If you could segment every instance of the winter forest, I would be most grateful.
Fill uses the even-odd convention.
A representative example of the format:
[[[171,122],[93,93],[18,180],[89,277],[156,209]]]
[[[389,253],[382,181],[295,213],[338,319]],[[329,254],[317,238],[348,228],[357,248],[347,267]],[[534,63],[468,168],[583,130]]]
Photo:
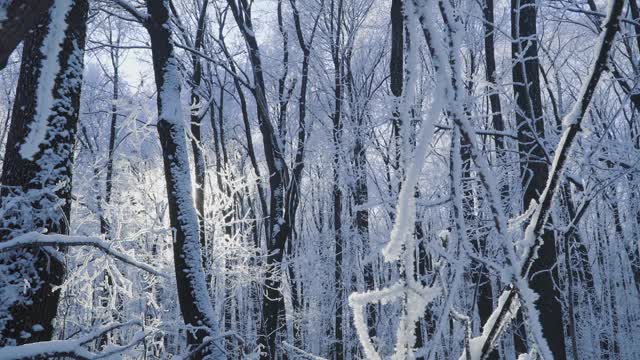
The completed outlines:
[[[635,0],[0,0],[0,359],[288,359],[555,360],[640,360],[640,3]]]

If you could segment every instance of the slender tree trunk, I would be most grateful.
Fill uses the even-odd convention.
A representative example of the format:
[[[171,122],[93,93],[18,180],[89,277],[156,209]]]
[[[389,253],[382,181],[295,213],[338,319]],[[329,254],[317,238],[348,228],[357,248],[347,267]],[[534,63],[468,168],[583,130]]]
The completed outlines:
[[[391,163],[398,177],[398,185],[395,190],[399,190],[402,180],[399,176],[400,168],[402,142],[401,135],[402,122],[400,118],[399,108],[400,100],[403,92],[404,76],[404,48],[405,44],[404,33],[406,31],[404,21],[403,0],[392,0],[390,9],[392,42],[391,43],[390,74],[390,86],[393,97],[392,128],[395,148],[394,149],[393,159]],[[391,183],[392,190],[394,185]]]
[[[494,0],[485,0],[483,8],[484,22],[485,77],[487,82],[492,86],[488,89],[490,105],[492,125],[494,130],[499,131],[505,131],[499,94],[497,90],[496,71],[495,48],[494,35],[495,31],[494,18]],[[476,262],[472,262],[474,268],[478,268],[476,276],[478,289],[477,298],[477,304],[478,312],[481,324],[486,324],[493,310],[493,295],[491,281],[488,270],[484,264],[480,264]],[[505,145],[503,137],[495,135],[494,139],[496,151],[496,158],[497,166],[504,166],[505,162]],[[482,256],[486,256],[487,240],[485,236],[481,236],[477,241],[477,250]],[[506,185],[501,188],[501,199],[504,200],[508,195],[508,188]],[[489,360],[498,360],[498,352],[495,348],[488,357]]]
[[[203,250],[203,256],[206,257],[205,250],[207,249],[206,242],[205,219],[205,210],[204,206],[205,194],[206,167],[201,134],[202,120],[204,116],[204,112],[198,107],[197,111],[192,110],[191,117],[191,132],[193,137],[191,142],[194,160],[195,176],[195,205],[198,217],[200,243]],[[194,105],[206,106],[201,101],[202,64],[199,57],[195,53],[192,57],[193,73],[192,77],[191,102]],[[194,50],[199,51],[202,46],[206,21],[206,9],[208,4],[208,0],[204,0],[201,7],[198,20]],[[203,267],[206,261],[203,257]]]
[[[112,183],[113,175],[115,144],[115,138],[116,140],[118,110],[117,103],[119,96],[119,71],[118,56],[113,54],[119,50],[113,49],[111,54],[112,58],[112,63],[114,72],[112,80],[113,86],[112,94],[111,119],[107,159],[104,203],[102,206],[101,204],[100,223],[101,234],[109,236],[110,229],[110,225],[103,211],[110,205],[113,185]]]
[[[303,55],[301,73],[301,79],[299,96],[298,101],[298,121],[297,142],[291,176],[286,194],[286,199],[287,209],[285,215],[285,221],[290,225],[292,232],[289,236],[288,247],[289,254],[293,256],[293,230],[295,228],[297,211],[300,201],[300,195],[302,175],[304,168],[304,156],[307,134],[308,130],[306,125],[307,103],[307,95],[309,83],[309,74],[311,50],[321,12],[315,17],[312,30],[309,37],[305,39],[296,0],[289,0],[292,10],[294,25],[299,47]],[[292,300],[294,311],[301,309],[302,303],[301,296],[298,295],[298,290],[294,271],[291,265],[289,265],[289,274],[291,281]],[[296,346],[302,346],[300,336],[299,325],[294,323],[294,341]]]
[[[343,260],[342,197],[342,191],[340,185],[340,153],[342,138],[343,65],[342,50],[342,30],[343,0],[337,0],[337,4],[332,0],[330,12],[331,30],[331,52],[334,69],[334,111],[331,117],[333,122],[332,135],[334,148],[333,169],[333,208],[335,255],[335,271],[334,276],[336,296],[335,303],[336,305],[334,323],[335,346],[334,351],[335,359],[340,360],[344,358],[343,320],[344,284],[342,264]]]
[[[3,223],[4,230],[0,233],[0,241],[10,240],[11,235],[43,228],[47,229],[49,233],[68,234],[71,204],[73,149],[75,142],[82,78],[88,4],[86,0],[74,0],[67,3],[60,2],[52,7],[50,16],[44,18],[38,27],[26,37],[1,178],[2,189],[0,200],[9,219],[12,211],[20,211],[14,215],[26,219],[20,223]],[[0,323],[0,346],[50,340],[53,334],[52,323],[56,315],[60,292],[53,289],[63,281],[65,269],[61,260],[44,248],[13,251],[0,256],[0,289],[10,294],[13,288],[18,296],[11,301],[7,297],[0,300],[0,313],[7,311],[11,317]],[[24,217],[24,210],[10,208],[10,204],[18,200],[15,196],[28,199],[30,209],[28,218]],[[34,144],[30,136],[39,131],[43,133],[41,144]],[[31,156],[25,154],[25,142],[30,144],[35,153]],[[50,49],[48,53],[41,53],[42,48]],[[28,289],[24,289],[25,282],[31,285]]]
[[[536,19],[537,8],[535,0],[511,0],[511,34],[515,40],[512,44],[513,67],[512,74],[517,107],[516,112],[516,119],[518,138],[518,146],[521,156],[521,165],[520,170],[524,192],[523,205],[526,210],[532,201],[536,201],[545,187],[549,173],[546,160],[547,156],[543,147],[544,125],[540,87]],[[558,292],[554,285],[557,281],[556,257],[556,241],[552,231],[546,231],[542,234],[544,241],[538,251],[538,257],[533,263],[530,272],[535,275],[530,281],[530,286],[539,296],[536,305],[539,311],[543,333],[556,360],[566,360],[565,342],[562,310]]]

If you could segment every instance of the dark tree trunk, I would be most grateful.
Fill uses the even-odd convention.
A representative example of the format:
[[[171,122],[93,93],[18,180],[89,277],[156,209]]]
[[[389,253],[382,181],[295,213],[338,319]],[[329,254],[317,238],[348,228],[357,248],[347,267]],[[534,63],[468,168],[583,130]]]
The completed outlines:
[[[353,153],[353,170],[355,174],[355,180],[353,197],[356,209],[355,213],[354,226],[360,239],[363,250],[363,256],[365,259],[369,258],[371,246],[369,236],[369,210],[365,208],[369,198],[368,191],[367,176],[367,172],[366,168],[367,164],[366,150],[364,144],[365,135],[364,116],[358,116],[356,126],[356,135]],[[367,319],[368,333],[370,337],[376,337],[377,311],[377,304],[367,304]],[[375,285],[373,265],[373,259],[364,262],[363,274],[366,290],[370,291],[375,289]]]
[[[0,241],[8,240],[12,233],[22,233],[44,227],[50,233],[67,234],[71,203],[73,153],[79,109],[88,5],[87,0],[74,0],[68,5],[58,5],[53,11],[62,17],[46,17],[26,38],[1,177],[2,189],[0,201],[5,207],[12,201],[27,198],[29,210],[24,208],[14,215],[23,219],[26,211],[32,216],[21,222],[12,222],[9,216],[4,218],[3,227],[14,231],[3,230],[0,234]],[[16,286],[22,289],[26,280],[31,286],[27,291],[18,290],[19,298],[12,302],[0,301],[2,309],[6,306],[11,317],[0,323],[0,345],[22,344],[50,340],[53,333],[52,323],[56,315],[60,292],[52,289],[62,283],[65,270],[61,260],[44,249],[26,249],[9,252],[0,256],[0,269],[2,273],[0,287],[7,289]],[[43,120],[46,125],[44,137],[33,156],[25,156],[23,146],[29,135],[38,125],[34,118],[48,116]],[[51,19],[63,20],[61,38],[48,32]],[[55,50],[59,44],[60,51],[43,54],[40,50],[46,42]],[[51,107],[47,109],[37,107],[44,101],[40,96],[51,96]],[[45,67],[48,57],[54,57],[58,67]],[[47,83],[46,75],[53,75],[51,84]],[[58,72],[54,74],[43,73],[44,69]],[[19,279],[19,284],[12,283],[12,279]],[[55,206],[62,210],[50,210]]]
[[[270,118],[259,47],[253,31],[250,9],[245,1],[228,0],[229,6],[245,40],[253,72],[255,86],[252,91],[256,101],[259,126],[263,139],[264,151],[269,174],[270,197],[267,242],[267,272],[263,292],[262,327],[258,342],[263,347],[262,359],[276,359],[278,351],[277,339],[280,334],[285,314],[284,300],[280,291],[282,281],[279,270],[285,250],[286,241],[291,231],[291,225],[284,220],[285,198],[285,181],[288,177],[286,163]]]
[[[268,215],[267,238],[267,270],[263,294],[262,329],[258,341],[263,348],[262,359],[275,359],[278,354],[277,338],[281,335],[285,312],[284,299],[280,291],[282,280],[278,271],[287,248],[287,241],[291,242],[295,221],[295,212],[297,208],[303,165],[302,161],[306,131],[304,127],[304,111],[300,112],[300,127],[298,137],[298,147],[296,151],[293,177],[289,179],[289,170],[285,162],[284,153],[276,131],[271,123],[265,85],[261,56],[251,17],[251,6],[246,0],[226,0],[245,41],[253,73],[254,86],[252,92],[256,102],[259,125],[263,140],[265,158],[269,174],[270,201]],[[298,23],[296,31],[303,46],[303,53],[306,58],[303,62],[303,86],[300,105],[304,110],[308,64],[305,71],[304,62],[308,62],[311,40],[306,43],[302,40]],[[290,0],[294,13],[294,20],[298,16],[294,0]]]
[[[331,51],[334,69],[334,96],[335,102],[332,117],[333,127],[332,132],[334,149],[333,170],[333,210],[335,250],[335,271],[334,276],[336,296],[335,304],[336,304],[334,324],[335,348],[335,360],[342,360],[344,356],[343,321],[344,283],[342,266],[343,256],[342,211],[342,191],[340,185],[340,153],[342,138],[342,109],[343,87],[343,59],[341,55],[343,0],[338,0],[335,9],[332,1],[331,15],[332,37]]]
[[[547,156],[543,147],[544,125],[542,104],[540,88],[536,22],[537,9],[535,0],[511,0],[511,35],[515,40],[512,44],[513,67],[512,74],[517,107],[516,112],[516,119],[521,166],[520,170],[524,192],[523,205],[526,210],[532,201],[536,201],[545,187],[548,176]],[[551,351],[558,360],[566,359],[565,341],[562,311],[558,292],[554,285],[557,281],[557,270],[555,265],[557,261],[555,236],[552,231],[546,231],[542,234],[543,242],[538,251],[538,255],[530,270],[530,274],[537,274],[530,279],[530,286],[539,296],[536,305],[539,311],[542,329]]]
[[[181,116],[180,91],[180,76],[172,38],[167,2],[162,0],[146,0],[149,19],[145,24],[151,39],[154,72],[156,85],[158,90],[157,102],[159,118],[157,125],[163,157],[171,226],[174,230],[174,242],[173,247],[179,305],[185,325],[198,328],[187,332],[187,344],[192,347],[200,345],[206,336],[215,336],[218,330],[213,314],[202,263],[197,212],[193,204],[187,142],[185,136],[183,120]],[[209,345],[204,347],[195,357],[199,358],[221,358],[220,346]]]
[[[37,25],[42,23],[46,17],[49,10],[54,0],[9,0],[0,5],[0,9],[5,11],[4,19],[0,20],[0,70],[4,69],[7,63],[9,57],[23,39],[29,35],[29,31]]]
[[[307,94],[309,82],[309,74],[311,50],[315,35],[320,14],[315,18],[313,28],[309,37],[305,40],[302,29],[299,11],[298,10],[296,0],[290,0],[294,22],[295,29],[298,43],[303,55],[301,73],[301,82],[298,103],[298,122],[297,143],[291,177],[286,194],[286,198],[287,210],[285,214],[285,222],[291,225],[292,231],[295,227],[297,210],[300,202],[300,188],[304,166],[304,154],[307,135],[306,118],[307,106]],[[294,311],[301,309],[302,303],[302,299],[298,294],[295,274],[291,265],[289,265],[289,275],[291,280],[292,296]],[[296,346],[301,346],[298,324],[294,324],[294,341]],[[293,240],[290,234],[288,250],[289,254],[293,254],[292,245]]]
[[[395,145],[392,165],[396,172],[400,171],[401,143],[401,131],[402,123],[398,108],[403,91],[404,75],[404,49],[405,43],[404,34],[405,30],[403,6],[403,0],[392,0],[390,13],[392,38],[391,45],[390,72],[390,84],[391,92],[394,98],[394,108],[392,114],[392,128],[394,141]],[[390,184],[392,190],[394,185]],[[399,183],[403,180],[398,179]],[[398,182],[398,191],[400,186]]]
[[[104,213],[104,208],[109,206],[111,200],[113,184],[112,185],[114,159],[115,143],[117,128],[117,103],[119,96],[119,73],[117,56],[114,58],[112,53],[112,60],[114,73],[112,81],[113,85],[111,116],[109,140],[106,169],[106,178],[104,202],[104,206],[101,204],[100,223],[101,233],[109,236],[110,225]]]
[[[201,126],[204,115],[204,111],[199,110],[197,111],[192,111],[191,118],[192,148],[194,160],[195,176],[195,205],[198,217],[200,243],[203,250],[203,256],[206,256],[204,252],[206,249],[205,214],[204,204],[205,196],[206,165],[202,145]],[[192,79],[191,104],[207,105],[201,103],[201,91],[200,87],[202,79],[202,65],[199,56],[195,54],[192,57],[193,72]],[[199,15],[194,50],[199,51],[202,45],[204,34],[206,15],[206,9],[208,4],[208,0],[204,0]],[[203,266],[205,265],[203,257]]]
[[[484,22],[485,77],[487,82],[493,86],[489,91],[489,96],[491,116],[493,129],[497,131],[504,131],[505,127],[502,115],[500,98],[496,88],[497,83],[496,78],[496,68],[494,34],[494,4],[493,0],[485,0],[483,8]],[[491,281],[488,270],[484,264],[472,260],[472,267],[476,269],[474,282],[477,284],[477,304],[478,312],[481,324],[486,324],[493,310],[493,295]],[[504,166],[505,146],[503,137],[496,135],[495,140],[497,166]],[[477,241],[477,252],[483,256],[486,256],[487,241],[486,236],[480,236]],[[488,357],[489,360],[498,360],[498,351],[494,349]],[[501,189],[501,199],[505,199],[508,195],[508,188],[504,185]]]

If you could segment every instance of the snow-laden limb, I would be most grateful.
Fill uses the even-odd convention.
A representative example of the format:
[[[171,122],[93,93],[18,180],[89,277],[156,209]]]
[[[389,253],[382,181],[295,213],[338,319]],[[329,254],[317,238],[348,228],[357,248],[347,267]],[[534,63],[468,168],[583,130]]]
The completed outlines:
[[[412,106],[415,102],[417,58],[417,46],[408,46],[405,89],[398,107],[400,118],[402,122],[401,136],[402,146],[401,157],[408,169],[400,191],[396,208],[396,218],[389,241],[382,251],[386,262],[399,261],[401,269],[400,279],[394,284],[386,288],[360,293],[353,293],[348,299],[353,311],[353,319],[357,334],[367,358],[376,360],[381,358],[369,336],[366,318],[366,308],[368,304],[379,303],[385,304],[400,298],[402,313],[396,332],[396,340],[394,353],[391,359],[404,359],[413,357],[413,347],[416,339],[415,330],[417,321],[424,315],[426,307],[433,299],[440,295],[440,289],[436,287],[424,286],[414,278],[416,262],[415,258],[416,240],[413,230],[416,218],[416,207],[415,190],[421,170],[424,166],[428,148],[434,131],[433,120],[438,118],[443,108],[444,100],[441,89],[443,82],[436,82],[435,98],[426,117],[422,121],[420,132],[417,137],[412,160],[407,156],[411,153],[409,128],[412,121]],[[418,44],[416,30],[419,26],[414,7],[409,2],[404,9],[408,28],[409,44]]]
[[[398,282],[390,287],[377,290],[373,290],[362,293],[352,293],[349,297],[349,304],[352,308],[354,325],[365,354],[368,359],[373,360],[378,360],[382,358],[377,352],[373,343],[368,333],[366,318],[366,305],[379,302],[385,304],[401,296],[405,284],[402,282]]]
[[[508,325],[516,314],[520,306],[520,302],[516,299],[510,303],[512,304],[508,310],[507,308],[507,316],[501,319],[499,323],[497,323],[498,315],[495,311],[484,325],[482,334],[480,336],[470,339],[468,349],[465,349],[459,360],[480,360],[482,357],[482,347],[489,337],[491,329],[497,326],[501,331]],[[503,308],[508,299],[509,293],[505,292],[500,297],[498,300],[498,304],[497,308]],[[496,344],[497,339],[491,344],[492,349]]]
[[[526,309],[531,331],[539,348],[540,356],[545,359],[553,359],[545,342],[539,343],[540,339],[544,339],[533,303],[536,295],[531,290],[525,280],[529,277],[529,270],[537,255],[537,250],[542,244],[543,240],[541,236],[555,196],[571,145],[579,130],[583,118],[604,69],[617,32],[619,28],[619,20],[625,0],[610,0],[607,16],[595,50],[595,60],[578,98],[563,122],[565,128],[554,153],[554,158],[548,180],[536,207],[531,216],[531,220],[525,231],[523,244],[525,252],[519,264],[519,279],[500,296],[506,300],[495,309],[490,318],[494,323],[484,325],[487,336],[481,338],[482,343],[479,359],[486,359],[489,355],[502,332],[503,324],[510,319],[510,310],[517,300],[516,292],[518,292]]]
[[[92,246],[121,261],[160,277],[167,278],[167,275],[144,263],[140,262],[132,257],[112,248],[115,243],[106,241],[98,237],[81,236],[77,236],[57,234],[44,234],[37,232],[29,232],[18,236],[8,241],[0,243],[0,253],[20,248],[31,247],[56,246],[66,247],[71,246]]]
[[[407,240],[406,236],[413,236],[412,232],[406,230],[412,228],[415,217],[415,202],[414,191],[421,171],[425,164],[427,151],[434,132],[434,119],[438,118],[443,108],[445,98],[439,88],[443,82],[437,81],[434,93],[434,99],[427,115],[422,120],[420,132],[416,139],[416,145],[413,156],[413,161],[408,162],[407,173],[399,194],[396,210],[396,220],[393,227],[390,240],[383,250],[383,254],[386,261],[395,261],[401,256],[403,246]],[[407,70],[406,90],[403,94],[399,108],[402,122],[404,129],[412,123],[411,114],[411,105],[414,100],[417,77],[412,73],[416,68],[416,46],[409,47]],[[417,19],[413,16],[408,16],[408,28],[413,29],[417,27]],[[403,142],[408,144],[408,130],[403,130],[404,137]],[[413,12],[413,6],[407,2],[408,11]],[[409,36],[414,38],[416,44],[418,38],[410,31]],[[403,151],[408,152],[405,145]]]
[[[125,0],[113,0],[113,2],[117,4],[130,14],[136,18],[141,24],[145,25],[147,24],[149,19],[149,15],[143,13],[138,10],[131,4],[127,1]]]
[[[54,96],[53,91],[60,68],[59,55],[62,49],[66,31],[69,25],[66,20],[67,16],[73,5],[73,0],[56,0],[50,11],[50,17],[47,34],[42,44],[41,53],[43,57],[42,65],[35,95],[37,100],[37,104],[34,110],[34,120],[29,124],[30,130],[25,140],[20,149],[21,156],[25,159],[32,159],[34,155],[38,152],[40,146],[45,140],[48,126],[47,125],[48,118],[53,115],[51,111],[54,104]]]
[[[75,339],[67,340],[56,340],[40,342],[16,346],[8,346],[0,348],[0,360],[10,360],[29,359],[37,357],[67,357],[85,360],[100,359],[120,354],[143,341],[149,334],[144,332],[137,333],[126,345],[110,347],[103,353],[94,353],[88,350],[85,346],[108,333],[124,327],[135,326],[142,327],[143,324],[137,320],[133,320],[125,323],[113,323]]]
[[[456,309],[452,307],[450,313],[452,318],[458,321],[462,322],[465,328],[464,345],[465,349],[464,360],[472,360],[471,356],[470,343],[472,331],[471,328],[471,320],[468,316],[461,313]],[[462,356],[461,359],[462,360]]]

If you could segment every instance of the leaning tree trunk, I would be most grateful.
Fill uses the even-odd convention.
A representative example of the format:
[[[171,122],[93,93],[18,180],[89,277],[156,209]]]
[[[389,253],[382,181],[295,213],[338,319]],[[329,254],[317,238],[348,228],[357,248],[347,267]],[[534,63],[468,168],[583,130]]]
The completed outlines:
[[[518,131],[518,145],[521,156],[521,171],[522,185],[524,189],[523,205],[526,210],[532,201],[536,201],[544,189],[549,173],[546,154],[541,140],[544,136],[544,122],[539,77],[539,67],[536,34],[536,0],[511,0],[511,27],[512,37],[516,40],[512,44],[512,55],[514,64],[512,72],[514,91],[517,105],[516,120]],[[542,330],[552,352],[557,360],[565,360],[566,356],[562,310],[558,292],[554,286],[557,282],[556,255],[556,241],[552,231],[546,231],[542,234],[544,241],[538,251],[538,256],[531,268],[531,272],[536,274],[530,281],[530,286],[539,296],[536,305],[539,311]]]
[[[2,226],[3,230],[0,234],[0,241],[7,241],[12,235],[44,228],[50,233],[67,234],[71,203],[73,152],[79,109],[88,4],[86,0],[73,0],[66,2],[59,2],[51,8],[50,14],[26,38],[1,177],[2,188],[0,200],[5,211]],[[62,260],[49,250],[42,248],[11,251],[0,258],[0,334],[0,345],[22,344],[50,340],[53,334],[53,321],[56,315],[60,292],[52,289],[62,283],[65,270]],[[25,282],[30,284],[29,290],[23,290]]]
[[[147,0],[148,19],[145,24],[151,39],[154,72],[156,85],[158,90],[157,102],[159,118],[157,125],[163,156],[171,227],[175,230],[173,248],[178,298],[183,319],[186,326],[192,327],[187,334],[187,343],[191,348],[202,344],[206,337],[213,337],[215,342],[219,342],[217,323],[207,289],[205,276],[201,261],[201,251],[199,237],[198,217],[193,202],[187,144],[180,102],[180,94],[181,80],[173,42],[167,0]],[[214,343],[203,347],[195,356],[199,358],[224,358],[223,347]]]

